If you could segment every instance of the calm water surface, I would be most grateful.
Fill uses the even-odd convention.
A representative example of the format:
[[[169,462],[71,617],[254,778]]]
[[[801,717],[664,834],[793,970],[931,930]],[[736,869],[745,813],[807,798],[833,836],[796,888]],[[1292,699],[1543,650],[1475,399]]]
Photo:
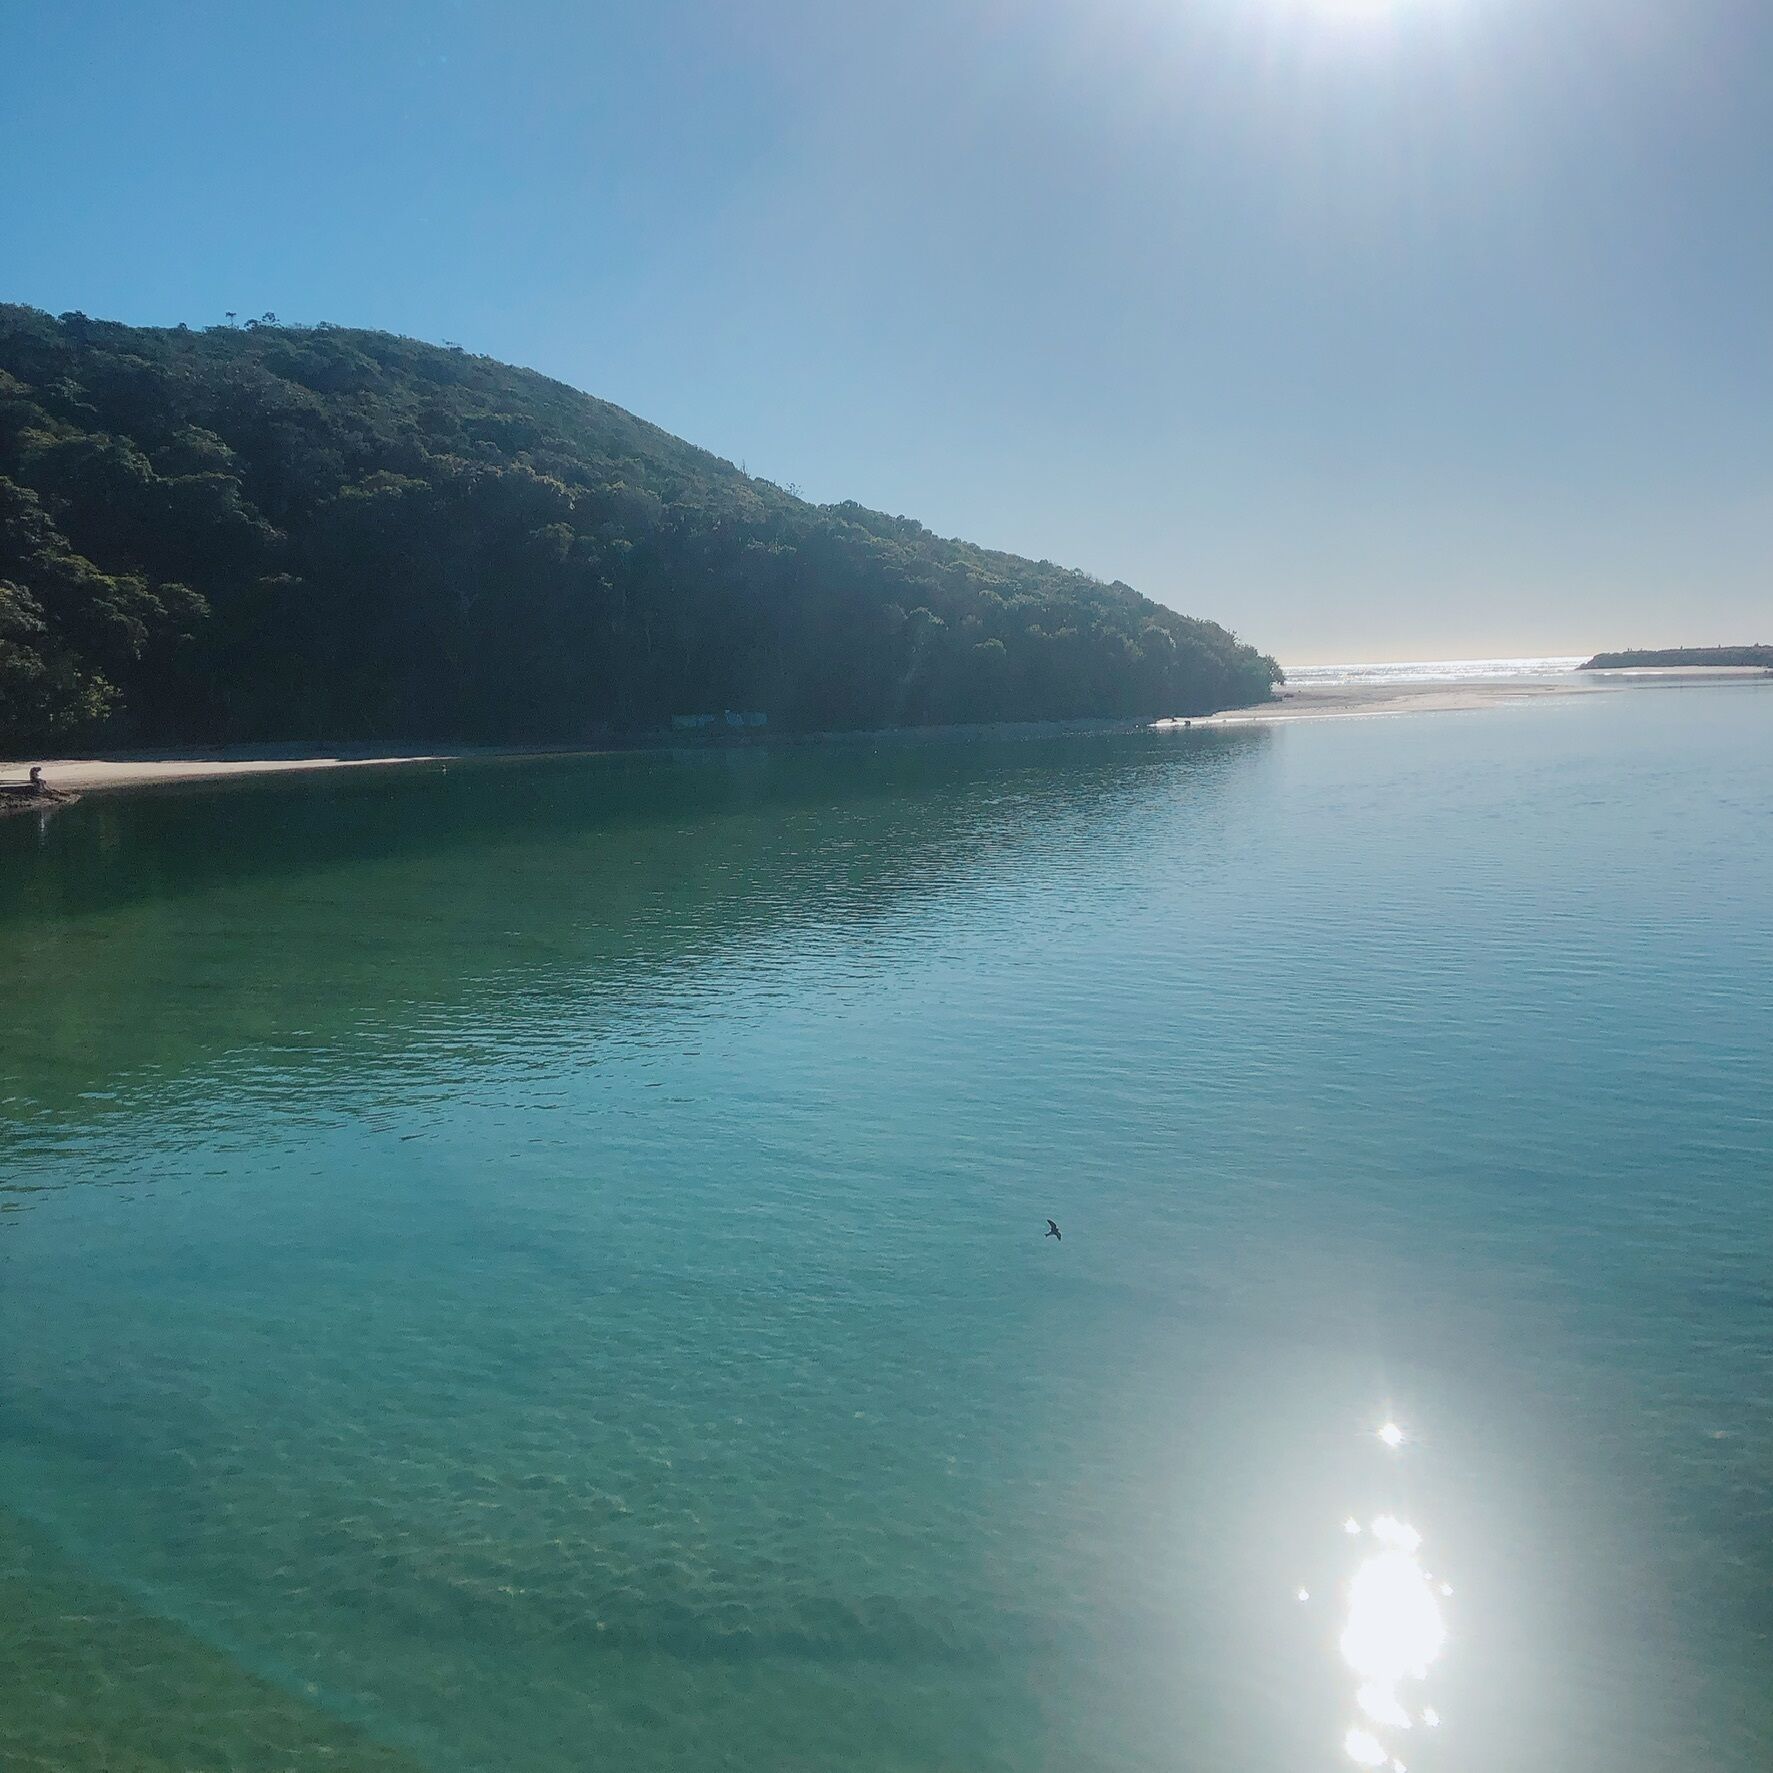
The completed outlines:
[[[814,1770],[1541,1769],[1766,1769],[1773,1743],[1773,697],[1756,685],[1571,699],[1516,710],[1144,737],[758,751],[437,770],[110,798],[0,828],[0,1766],[61,1769]]]

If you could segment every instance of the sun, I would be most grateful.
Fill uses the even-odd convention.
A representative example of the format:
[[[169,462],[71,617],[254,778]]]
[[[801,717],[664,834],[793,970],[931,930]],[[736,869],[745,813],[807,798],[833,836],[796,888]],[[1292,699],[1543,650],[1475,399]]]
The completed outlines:
[[[1462,8],[1466,0],[1264,0],[1267,12],[1279,22],[1308,36],[1389,37],[1432,15]],[[1233,8],[1248,7],[1253,0],[1222,0]]]
[[[1378,22],[1407,9],[1410,0],[1301,0],[1301,9],[1332,20],[1356,24]]]

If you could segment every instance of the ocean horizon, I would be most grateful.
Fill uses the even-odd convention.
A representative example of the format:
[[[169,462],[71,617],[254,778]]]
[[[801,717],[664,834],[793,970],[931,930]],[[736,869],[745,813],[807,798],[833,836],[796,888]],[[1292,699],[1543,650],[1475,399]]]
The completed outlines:
[[[1289,685],[1323,687],[1370,684],[1431,684],[1564,676],[1576,671],[1592,654],[1567,656],[1398,662],[1282,665]]]

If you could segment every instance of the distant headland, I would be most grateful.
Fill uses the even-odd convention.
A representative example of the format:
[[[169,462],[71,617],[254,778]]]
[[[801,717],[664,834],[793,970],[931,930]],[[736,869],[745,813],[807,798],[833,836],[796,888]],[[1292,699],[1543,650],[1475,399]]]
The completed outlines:
[[[1578,668],[1582,670],[1669,668],[1773,668],[1773,645],[1759,645],[1655,649],[1632,649],[1595,655]]]
[[[756,734],[1192,715],[1268,701],[1278,665],[1219,624],[1182,615],[1121,583],[935,535],[918,522],[849,503],[815,504],[563,383],[454,348],[371,331],[260,320],[200,329],[142,328],[0,304],[0,756],[53,755],[77,747],[390,746],[418,734],[454,745],[575,745]]]

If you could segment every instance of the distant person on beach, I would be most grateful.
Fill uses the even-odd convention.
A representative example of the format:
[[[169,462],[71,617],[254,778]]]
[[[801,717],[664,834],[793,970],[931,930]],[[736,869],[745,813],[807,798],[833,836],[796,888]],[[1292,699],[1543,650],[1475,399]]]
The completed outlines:
[[[29,784],[36,792],[43,792],[46,786],[41,765],[32,765],[28,773]]]

